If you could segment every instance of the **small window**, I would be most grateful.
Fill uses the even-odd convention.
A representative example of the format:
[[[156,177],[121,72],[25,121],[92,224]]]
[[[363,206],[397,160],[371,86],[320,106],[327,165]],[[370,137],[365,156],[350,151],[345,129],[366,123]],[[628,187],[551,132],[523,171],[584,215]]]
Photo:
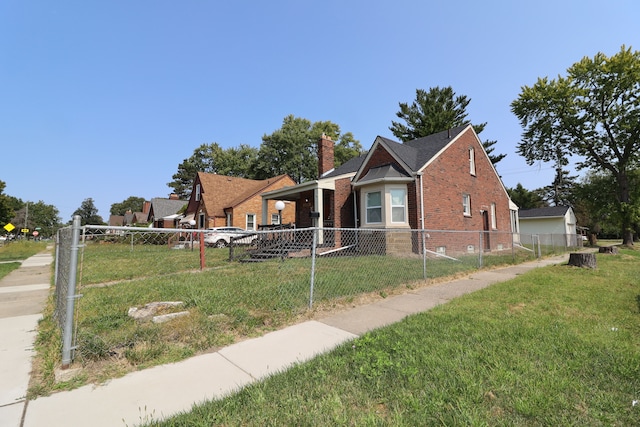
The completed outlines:
[[[382,223],[382,217],[381,192],[376,192],[366,193],[366,219],[367,223]]]
[[[406,210],[406,190],[402,189],[390,189],[391,201],[391,212],[392,216],[391,221],[393,223],[402,223],[406,222],[405,214]]]
[[[274,225],[279,225],[280,223],[280,218],[279,214],[275,213],[274,213],[272,214],[271,215],[271,224]]]
[[[470,147],[469,150],[469,158],[470,170],[470,174],[474,176],[476,175],[475,155],[474,147]]]
[[[491,207],[491,223],[492,229],[497,229],[496,209],[496,204],[492,202]]]
[[[255,230],[255,214],[247,214],[246,217],[246,229],[249,230]]]
[[[200,201],[201,193],[201,189],[200,184],[196,184],[195,191],[195,201]]]
[[[471,216],[471,206],[470,195],[468,194],[463,194],[463,212],[465,216]]]
[[[469,253],[473,253],[475,252],[475,248],[474,245],[468,245],[467,248],[467,252]]]
[[[436,253],[441,255],[445,255],[446,253],[446,247],[444,246],[440,246],[436,247]]]

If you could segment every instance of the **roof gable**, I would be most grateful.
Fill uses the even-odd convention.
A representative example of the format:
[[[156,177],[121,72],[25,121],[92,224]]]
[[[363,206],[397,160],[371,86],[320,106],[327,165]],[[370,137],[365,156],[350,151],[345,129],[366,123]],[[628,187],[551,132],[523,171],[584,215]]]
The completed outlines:
[[[198,172],[196,183],[200,183],[202,201],[207,211],[208,215],[221,217],[225,216],[224,210],[235,206],[254,196],[264,192],[266,188],[283,179],[290,179],[293,185],[293,182],[288,175],[281,175],[264,180],[254,180],[243,178],[200,172]]]
[[[151,205],[150,210],[149,217],[153,216],[153,218],[157,219],[172,215],[176,213],[182,209],[187,203],[186,201],[180,200],[161,198],[152,198],[150,204]]]
[[[399,164],[409,174],[414,174],[424,168],[429,162],[440,154],[447,146],[455,141],[457,137],[469,128],[473,129],[470,125],[458,127],[403,143],[398,142],[384,137],[378,136],[366,156],[354,178],[355,182],[362,178],[363,173],[368,170],[367,166],[377,149],[381,148],[387,151]]]

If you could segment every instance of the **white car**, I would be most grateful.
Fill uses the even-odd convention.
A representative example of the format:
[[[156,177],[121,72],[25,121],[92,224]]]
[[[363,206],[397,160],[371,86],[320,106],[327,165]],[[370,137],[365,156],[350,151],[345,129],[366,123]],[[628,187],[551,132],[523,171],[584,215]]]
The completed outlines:
[[[204,240],[206,246],[221,248],[228,246],[233,238],[235,244],[250,245],[255,243],[257,237],[255,233],[236,227],[219,227],[215,228],[210,228],[206,230]]]

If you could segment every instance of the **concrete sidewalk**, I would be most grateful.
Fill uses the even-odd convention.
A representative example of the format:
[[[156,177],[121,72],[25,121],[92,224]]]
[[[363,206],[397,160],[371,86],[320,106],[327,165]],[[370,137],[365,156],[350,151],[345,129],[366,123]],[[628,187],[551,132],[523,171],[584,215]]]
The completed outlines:
[[[33,256],[22,262],[20,267],[0,280],[0,329],[1,333],[0,346],[0,425],[9,427],[20,426],[26,402],[26,394],[30,377],[31,367],[31,360],[33,356],[33,345],[36,335],[36,328],[50,290],[50,266],[53,259],[51,254],[44,253]]]
[[[0,367],[22,365],[20,376],[24,376],[11,393],[5,391],[4,370],[0,390],[3,400],[0,409],[0,425],[34,427],[45,426],[94,426],[135,425],[146,421],[162,419],[183,411],[189,411],[193,404],[225,396],[253,382],[286,369],[294,364],[306,361],[368,331],[397,322],[409,315],[428,310],[457,297],[512,278],[534,268],[566,262],[569,256],[565,255],[494,270],[477,272],[464,278],[419,289],[369,305],[361,306],[314,321],[305,322],[224,348],[216,352],[197,356],[183,361],[131,373],[102,385],[91,385],[26,402],[24,398],[29,373],[23,368],[26,362],[30,368],[31,348],[37,316],[19,316],[16,322],[0,323],[3,332],[15,337],[15,350],[4,343],[0,355]],[[6,359],[5,346],[15,360]]]

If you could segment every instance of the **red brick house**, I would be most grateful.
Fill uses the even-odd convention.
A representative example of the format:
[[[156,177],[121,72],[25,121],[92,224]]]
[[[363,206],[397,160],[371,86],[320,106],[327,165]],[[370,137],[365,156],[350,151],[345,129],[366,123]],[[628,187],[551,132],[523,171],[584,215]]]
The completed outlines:
[[[320,179],[263,194],[263,204],[271,200],[297,201],[296,222],[298,227],[316,226],[320,227],[386,229],[425,229],[430,230],[516,232],[517,208],[511,201],[501,180],[486,153],[472,126],[463,126],[407,142],[403,144],[378,136],[367,154],[354,159],[333,170],[333,142],[325,137],[319,141],[318,148]],[[500,246],[511,245],[510,235]],[[485,249],[491,249],[491,243],[487,240]]]
[[[296,184],[287,174],[264,180],[256,180],[199,172],[196,177],[182,224],[187,226],[192,219],[196,222],[196,227],[200,229],[227,226],[232,226],[250,230],[257,230],[259,220],[266,217],[261,224],[276,224],[280,222],[280,216],[275,207],[276,200],[263,204],[261,194],[266,191],[272,191]],[[285,207],[281,213],[283,223],[294,222],[295,203],[285,203]]]

